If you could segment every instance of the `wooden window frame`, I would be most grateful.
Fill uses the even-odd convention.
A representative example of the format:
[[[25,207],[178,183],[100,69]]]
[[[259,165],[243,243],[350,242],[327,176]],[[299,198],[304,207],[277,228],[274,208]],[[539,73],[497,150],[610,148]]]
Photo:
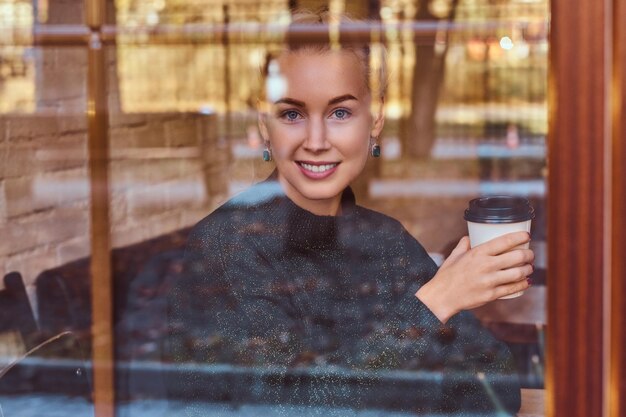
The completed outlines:
[[[549,169],[548,228],[548,313],[546,385],[546,416],[599,416],[626,417],[624,399],[626,393],[624,360],[625,324],[625,244],[626,172],[620,163],[626,160],[626,134],[623,130],[626,113],[624,108],[626,65],[626,10],[622,1],[551,0],[548,162]]]
[[[608,366],[607,397],[606,404],[609,417],[626,417],[626,250],[626,165],[626,95],[626,5],[624,1],[615,0],[613,4],[612,44],[612,75],[611,96],[613,108],[612,113],[611,152],[611,177],[612,181],[610,237],[611,246],[610,297],[610,329]]]

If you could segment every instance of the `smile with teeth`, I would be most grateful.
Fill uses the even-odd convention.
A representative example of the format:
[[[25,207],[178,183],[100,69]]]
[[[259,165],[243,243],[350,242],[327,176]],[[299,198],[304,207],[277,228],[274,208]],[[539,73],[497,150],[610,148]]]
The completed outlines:
[[[299,162],[299,165],[305,169],[305,170],[316,173],[322,173],[334,168],[338,165],[337,163],[333,163],[320,165],[314,165],[302,162]]]

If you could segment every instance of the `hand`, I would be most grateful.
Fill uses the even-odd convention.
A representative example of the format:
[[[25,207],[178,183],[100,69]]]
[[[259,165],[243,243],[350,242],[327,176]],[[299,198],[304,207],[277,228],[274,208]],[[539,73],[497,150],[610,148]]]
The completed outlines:
[[[416,295],[444,324],[451,317],[462,310],[475,308],[501,297],[525,290],[530,286],[526,278],[533,273],[534,254],[532,250],[518,248],[530,241],[530,235],[526,232],[516,232],[501,236],[471,249],[468,236],[463,237],[432,279],[418,290]]]

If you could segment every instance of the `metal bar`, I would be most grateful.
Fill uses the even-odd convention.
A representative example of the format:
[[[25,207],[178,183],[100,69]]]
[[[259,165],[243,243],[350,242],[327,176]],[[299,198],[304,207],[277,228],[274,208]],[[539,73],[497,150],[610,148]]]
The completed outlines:
[[[106,10],[106,0],[85,0],[85,21],[86,25],[92,29],[97,30],[103,26],[105,22]]]
[[[107,79],[105,53],[101,31],[106,16],[106,0],[86,0],[86,23],[91,33],[88,52],[88,133],[91,191],[91,263],[92,345],[95,417],[115,417],[115,398],[113,316],[113,287],[111,265],[111,246],[109,208],[109,179],[108,175],[109,163],[107,91]]]
[[[288,42],[293,44],[329,42],[329,29],[327,25],[295,25],[232,23],[227,26],[222,24],[216,25],[203,24],[163,25],[156,27],[143,27],[133,28],[110,25],[104,25],[95,29],[101,33],[101,42],[105,44],[114,43],[118,38],[122,38],[124,44],[141,45],[223,44],[227,41],[231,44],[247,44],[252,45]],[[370,43],[373,34],[379,34],[381,42],[391,44],[401,41],[398,33],[413,33],[414,42],[429,42],[438,32],[445,31],[451,33],[469,31],[479,37],[482,31],[487,32],[485,36],[492,35],[491,31],[516,27],[522,29],[532,22],[513,22],[509,21],[481,23],[435,22],[412,22],[387,24],[378,22],[342,24],[339,28],[340,43],[346,44],[355,43]],[[85,25],[36,25],[32,42],[28,41],[29,36],[19,37],[17,42],[12,41],[11,46],[52,45],[88,45],[91,28]],[[25,35],[29,35],[29,29],[25,29]]]
[[[329,25],[293,24],[295,25],[235,23],[227,25],[211,25],[201,24],[179,25],[164,25],[153,28],[140,28],[106,27],[105,40],[122,36],[125,44],[142,44],[146,42],[157,44],[187,44],[191,43],[216,44],[266,44],[287,42],[292,44],[329,43]],[[503,28],[524,27],[530,23],[506,22],[473,23],[439,22],[416,22],[396,23],[365,22],[361,23],[347,23],[339,26],[339,42],[343,44],[360,43],[370,43],[373,33],[381,33],[380,40],[385,43],[399,42],[398,33],[413,32],[414,40],[418,42],[431,39],[440,31],[457,32],[471,30],[477,33],[481,30],[492,31]]]
[[[94,31],[88,52],[88,135],[90,179],[91,189],[91,285],[92,319],[94,401],[96,417],[114,417],[114,396],[113,315],[113,299],[111,265],[111,249],[109,207],[109,178],[108,174],[109,154],[107,124],[107,109],[105,59],[103,46],[98,33]]]
[[[87,26],[81,25],[35,25],[33,31],[33,44],[40,46],[88,46],[91,35],[91,31]]]
[[[86,0],[86,22],[91,32],[88,45],[88,133],[91,194],[91,283],[92,323],[93,392],[95,417],[115,417],[115,397],[113,317],[113,288],[111,264],[111,246],[109,208],[109,152],[108,137],[107,80],[105,53],[101,32],[105,19],[105,0]]]

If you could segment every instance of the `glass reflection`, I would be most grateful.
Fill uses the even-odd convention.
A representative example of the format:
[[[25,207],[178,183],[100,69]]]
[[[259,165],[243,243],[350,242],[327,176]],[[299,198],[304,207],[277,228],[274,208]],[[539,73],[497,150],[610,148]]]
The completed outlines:
[[[10,41],[16,45],[0,47],[0,60],[5,70],[0,81],[0,160],[0,273],[1,345],[0,374],[0,404],[4,415],[58,415],[63,409],[45,408],[49,401],[63,401],[70,410],[74,407],[92,414],[91,396],[90,309],[79,306],[89,303],[88,270],[77,273],[74,265],[89,254],[89,192],[87,160],[87,125],[84,116],[85,103],[86,53],[81,47],[37,47],[30,45],[34,11],[29,3],[30,18],[25,20],[16,18],[4,23],[13,30],[3,31],[3,35],[14,33]],[[4,8],[19,13],[25,3],[3,3]],[[19,38],[20,33],[29,33],[27,38]],[[73,280],[64,281],[64,273]]]
[[[181,413],[190,402],[164,399],[167,385],[161,374],[177,371],[171,360],[199,361],[189,353],[200,351],[223,364],[236,355],[244,366],[263,365],[275,346],[260,339],[242,337],[239,351],[227,353],[223,340],[187,336],[194,326],[167,324],[166,298],[185,271],[183,255],[191,226],[232,195],[269,176],[274,165],[262,162],[263,140],[257,129],[256,98],[264,88],[258,69],[265,65],[269,48],[265,45],[151,45],[149,35],[144,44],[129,41],[108,49],[110,101],[111,189],[113,264],[116,285],[114,302],[118,380],[119,415]],[[455,11],[454,22],[501,22],[500,26],[436,32],[434,48],[399,30],[387,48],[389,79],[385,104],[386,122],[380,141],[382,157],[370,165],[353,188],[358,204],[398,218],[410,234],[418,238],[431,257],[440,263],[450,254],[452,243],[466,232],[461,213],[468,199],[478,195],[503,192],[530,197],[538,212],[532,243],[536,255],[534,281],[526,299],[495,303],[474,313],[512,351],[523,387],[543,387],[543,311],[545,255],[545,155],[546,3],[489,7],[479,2],[462,2]],[[86,390],[78,394],[90,398],[90,310],[87,257],[89,253],[86,166],[86,126],[83,118],[86,71],[85,51],[3,46],[0,134],[2,161],[0,226],[13,243],[0,243],[3,276],[15,269],[23,274],[43,338],[64,335],[34,355],[60,363],[56,383],[45,383],[42,391],[73,395],[74,376]],[[117,23],[125,27],[157,27],[166,24],[265,22],[286,14],[286,1],[201,9],[169,2],[118,4]],[[435,2],[426,9],[408,2],[381,2],[383,23],[414,21],[425,10],[444,22],[452,11],[448,2]],[[290,363],[305,374],[346,358],[307,350]],[[301,405],[252,405],[242,395],[240,408],[224,411],[236,416],[254,412],[305,414]],[[3,413],[20,408],[40,409],[45,402],[54,406],[59,397],[2,396]],[[203,377],[215,388],[204,399],[216,400],[203,410],[216,412],[229,395],[208,375],[216,369],[209,367]],[[15,359],[26,352],[14,330],[0,342],[5,355]],[[241,385],[264,379],[275,385],[281,375],[264,368]],[[365,284],[349,289],[365,299],[381,292],[381,286]],[[373,304],[367,326],[379,326],[384,315]],[[440,80],[432,83],[432,68],[446,68]],[[323,284],[322,278],[301,283],[303,290]],[[343,415],[354,412],[337,402],[333,412]],[[292,295],[288,282],[274,290]],[[30,122],[16,113],[38,113]],[[329,408],[311,408],[310,413],[330,413]],[[326,318],[341,322],[341,311]],[[345,381],[346,374],[336,374],[333,381]],[[22,393],[40,389],[23,385]],[[90,412],[92,406],[85,400],[83,412]],[[513,15],[520,19],[516,25],[507,18]],[[334,343],[320,336],[316,343]],[[416,69],[430,66],[431,74]],[[384,367],[384,360],[368,358]],[[339,383],[332,389],[349,389]]]

